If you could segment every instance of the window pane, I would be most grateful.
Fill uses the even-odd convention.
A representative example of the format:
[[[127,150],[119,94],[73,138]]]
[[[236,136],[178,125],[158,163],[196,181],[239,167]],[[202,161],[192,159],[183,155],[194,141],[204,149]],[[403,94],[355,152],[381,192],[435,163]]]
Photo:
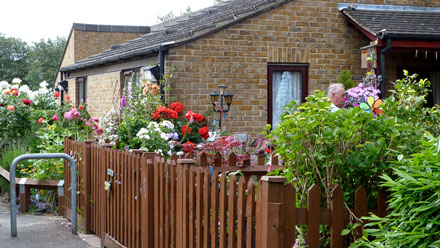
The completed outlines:
[[[272,74],[272,88],[273,92],[272,107],[272,125],[274,130],[280,121],[280,117],[282,113],[282,109],[291,101],[296,100],[301,104],[302,88],[302,73],[293,71],[274,71]]]
[[[86,77],[83,81],[84,83],[84,87],[83,85],[84,89],[84,97],[82,101],[84,103],[88,101],[86,101],[87,97],[87,79]]]
[[[83,101],[83,80],[78,80],[78,95],[79,93],[78,100],[78,104],[81,104]]]

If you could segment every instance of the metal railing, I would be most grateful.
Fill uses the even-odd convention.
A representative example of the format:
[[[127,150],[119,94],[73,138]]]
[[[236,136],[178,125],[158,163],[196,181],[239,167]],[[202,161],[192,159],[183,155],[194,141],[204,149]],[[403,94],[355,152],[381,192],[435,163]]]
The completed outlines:
[[[11,227],[11,237],[17,237],[17,225],[16,216],[17,212],[16,199],[16,167],[19,162],[23,160],[36,159],[54,159],[61,158],[65,159],[70,163],[71,167],[71,200],[72,222],[72,234],[77,234],[77,207],[76,209],[77,201],[77,186],[76,163],[72,157],[66,154],[62,153],[53,153],[49,154],[45,153],[43,154],[25,154],[21,155],[14,159],[11,165],[10,170],[10,197]]]

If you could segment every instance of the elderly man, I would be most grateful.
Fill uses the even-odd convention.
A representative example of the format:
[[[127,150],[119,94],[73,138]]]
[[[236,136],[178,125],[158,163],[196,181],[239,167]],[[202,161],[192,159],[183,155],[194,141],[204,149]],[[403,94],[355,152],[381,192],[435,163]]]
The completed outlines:
[[[328,88],[327,94],[329,98],[329,99],[332,103],[330,107],[331,112],[335,112],[341,108],[342,108],[344,104],[345,94],[345,89],[343,84],[338,83],[336,84],[330,84],[330,86]]]

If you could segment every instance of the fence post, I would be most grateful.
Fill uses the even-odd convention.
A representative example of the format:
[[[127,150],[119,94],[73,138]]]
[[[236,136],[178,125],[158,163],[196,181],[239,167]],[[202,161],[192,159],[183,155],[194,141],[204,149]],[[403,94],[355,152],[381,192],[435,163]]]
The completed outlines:
[[[176,243],[178,248],[189,248],[189,225],[188,210],[189,205],[188,201],[189,187],[189,169],[191,166],[196,164],[196,161],[192,159],[177,159],[177,168],[176,199],[176,230],[178,230],[176,234]]]
[[[95,140],[89,139],[84,141],[83,148],[83,169],[82,167],[83,175],[80,176],[83,178],[83,185],[84,189],[83,198],[84,209],[83,213],[84,229],[85,234],[91,234],[91,206],[90,202],[91,198],[91,145]]]
[[[257,190],[261,191],[261,196],[257,201],[257,207],[260,211],[257,212],[257,234],[260,234],[257,238],[257,247],[263,248],[264,247],[285,248],[293,246],[295,240],[296,210],[296,196],[295,189],[290,185],[286,185],[287,179],[280,176],[263,176],[261,179],[261,188]]]

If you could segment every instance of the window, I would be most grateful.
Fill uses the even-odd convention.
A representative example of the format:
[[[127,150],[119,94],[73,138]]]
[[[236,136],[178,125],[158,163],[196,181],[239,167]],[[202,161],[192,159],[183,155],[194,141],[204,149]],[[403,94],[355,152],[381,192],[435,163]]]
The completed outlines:
[[[77,105],[79,105],[87,102],[87,78],[85,77],[81,77],[76,79],[76,101]]]
[[[304,102],[308,91],[308,65],[268,65],[268,120],[274,130],[279,123],[283,108],[291,101],[296,100],[300,103]]]
[[[121,72],[121,88],[120,86],[121,91],[120,92],[121,96],[125,94],[126,98],[130,98],[137,93],[136,92],[136,91],[140,85],[140,77],[139,68],[135,69],[126,70]]]

